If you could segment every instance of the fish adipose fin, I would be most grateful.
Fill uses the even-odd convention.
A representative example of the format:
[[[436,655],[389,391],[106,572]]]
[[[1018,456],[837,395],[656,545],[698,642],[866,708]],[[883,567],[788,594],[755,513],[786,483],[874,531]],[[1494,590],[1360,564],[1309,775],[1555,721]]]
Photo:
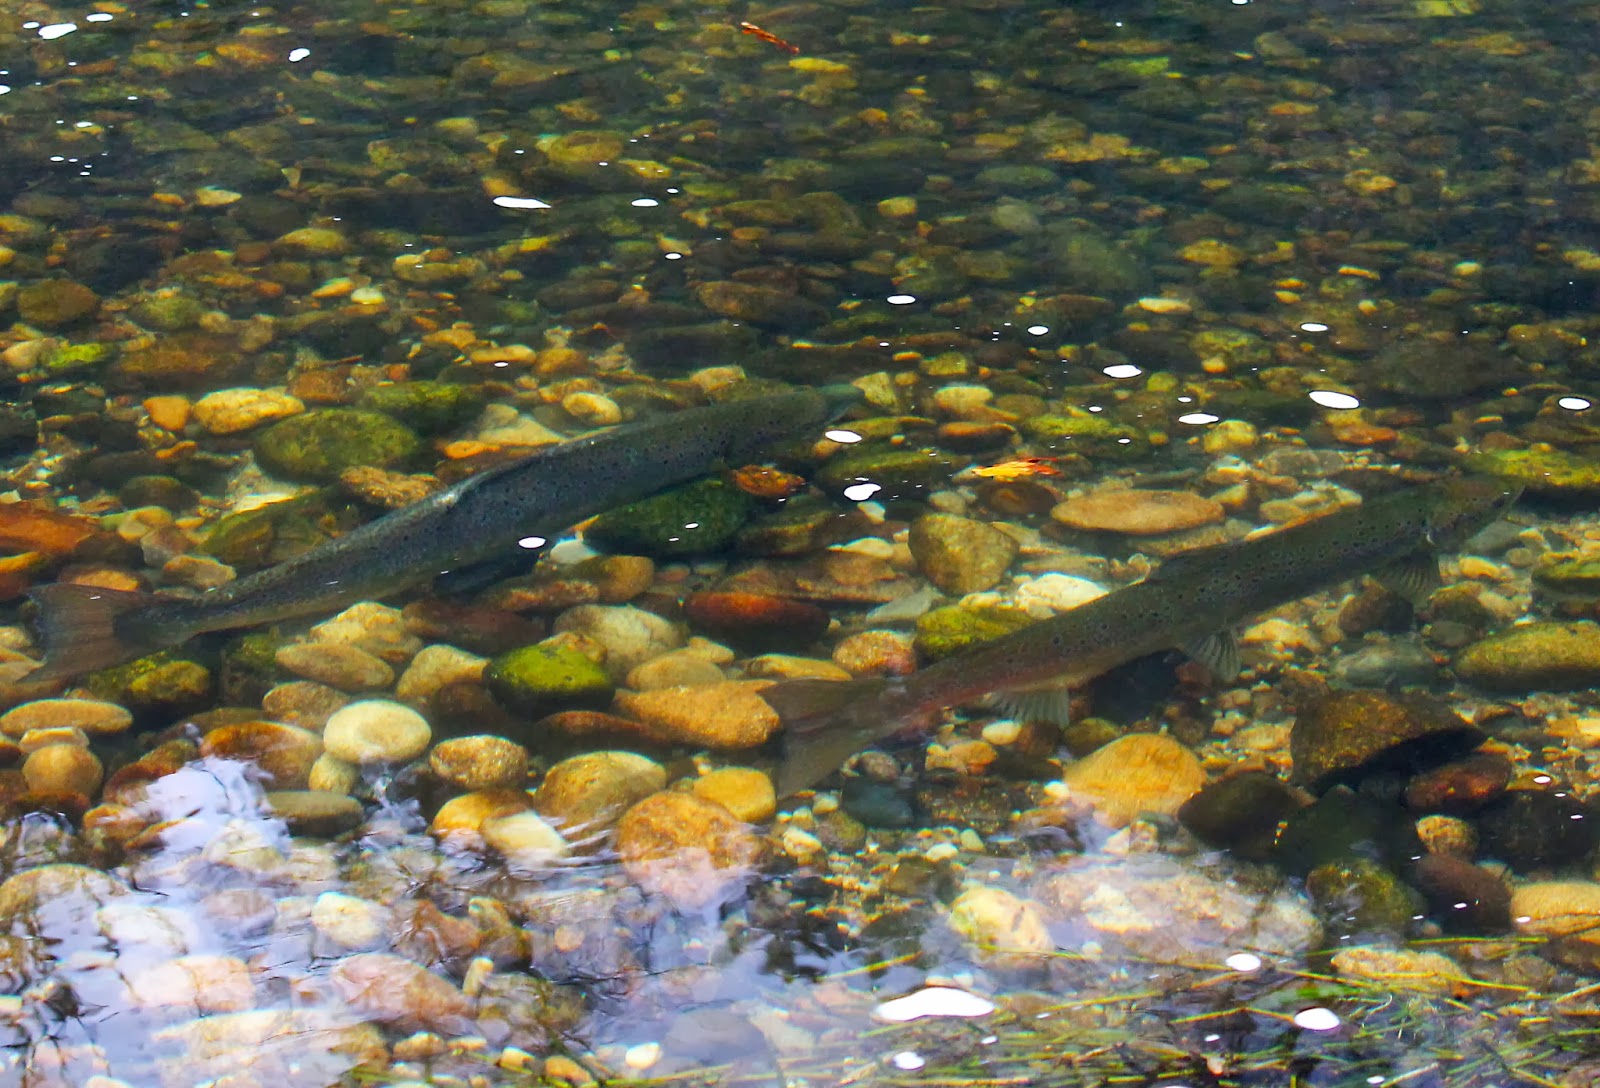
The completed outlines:
[[[1072,691],[1070,687],[1053,685],[1033,688],[1007,690],[996,693],[992,698],[993,703],[1010,716],[1020,721],[1043,721],[1065,726],[1071,724],[1071,701]]]
[[[163,599],[152,595],[70,583],[56,583],[33,588],[26,594],[38,609],[34,625],[46,662],[26,678],[30,681],[63,679],[126,662],[176,643],[176,639],[155,640],[128,634],[123,618],[149,608]]]
[[[1419,607],[1424,604],[1442,584],[1437,557],[1428,549],[1390,564],[1374,573],[1374,577],[1381,585]]]
[[[799,680],[781,682],[762,691],[761,696],[778,715],[783,725],[782,754],[776,777],[776,790],[782,798],[811,786],[842,766],[848,759],[903,724],[892,720],[881,700],[891,682],[880,678],[851,681]]]
[[[1236,679],[1242,670],[1241,653],[1236,634],[1231,629],[1215,632],[1179,648],[1190,658],[1206,667],[1215,680],[1226,682]]]

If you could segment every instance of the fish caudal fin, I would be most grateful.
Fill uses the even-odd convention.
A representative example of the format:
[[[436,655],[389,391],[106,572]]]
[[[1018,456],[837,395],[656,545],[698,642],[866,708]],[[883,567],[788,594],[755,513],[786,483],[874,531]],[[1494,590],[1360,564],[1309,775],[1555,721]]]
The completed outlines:
[[[46,662],[27,677],[31,681],[65,679],[132,660],[170,644],[132,637],[120,630],[122,617],[144,610],[161,600],[152,595],[70,583],[56,583],[33,588],[27,594],[38,610],[34,625]]]
[[[797,680],[781,682],[762,691],[760,696],[776,711],[783,725],[782,756],[777,772],[776,789],[781,798],[811,786],[843,765],[851,756],[905,724],[896,719],[884,699],[891,682],[882,678],[847,681]]]

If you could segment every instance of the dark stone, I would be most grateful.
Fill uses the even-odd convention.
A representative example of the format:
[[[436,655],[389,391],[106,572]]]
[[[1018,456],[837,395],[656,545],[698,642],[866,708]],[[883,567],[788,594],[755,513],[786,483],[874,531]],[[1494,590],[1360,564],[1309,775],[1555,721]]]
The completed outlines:
[[[1330,931],[1326,937],[1335,945],[1340,938],[1357,934],[1403,935],[1413,926],[1413,920],[1423,912],[1423,897],[1383,865],[1369,858],[1344,858],[1316,867],[1306,878],[1306,889]]]
[[[1459,815],[1472,812],[1498,797],[1504,792],[1515,770],[1509,759],[1494,752],[1476,752],[1467,756],[1414,776],[1406,787],[1405,802],[1408,808],[1421,813],[1440,813]]]
[[[1503,932],[1510,927],[1510,890],[1501,878],[1463,858],[1446,855],[1428,855],[1419,860],[1412,870],[1412,880],[1428,900],[1431,915],[1449,932],[1480,934]]]
[[[841,795],[841,808],[870,828],[902,828],[911,826],[915,821],[914,805],[908,794],[897,786],[859,777],[846,777]]]
[[[1486,735],[1438,699],[1410,692],[1394,695],[1372,691],[1348,691],[1309,696],[1301,706],[1291,733],[1290,745],[1294,766],[1292,780],[1320,793],[1338,782],[1354,782],[1371,773],[1393,770],[1415,770],[1433,766],[1478,747]]]
[[[1504,862],[1519,872],[1578,863],[1591,854],[1600,838],[1600,822],[1593,811],[1566,791],[1518,789],[1508,792],[1478,811],[1473,821],[1479,829],[1482,855]]]
[[[1408,866],[1424,852],[1409,814],[1395,804],[1360,795],[1346,787],[1338,785],[1311,805],[1289,815],[1279,833],[1273,856],[1279,865],[1291,874],[1302,875],[1331,862],[1361,857],[1396,866]]]
[[[1180,807],[1177,813],[1178,821],[1206,845],[1228,850],[1237,856],[1254,860],[1263,860],[1270,856],[1280,823],[1303,806],[1304,796],[1274,775],[1261,771],[1248,771],[1209,784]]]

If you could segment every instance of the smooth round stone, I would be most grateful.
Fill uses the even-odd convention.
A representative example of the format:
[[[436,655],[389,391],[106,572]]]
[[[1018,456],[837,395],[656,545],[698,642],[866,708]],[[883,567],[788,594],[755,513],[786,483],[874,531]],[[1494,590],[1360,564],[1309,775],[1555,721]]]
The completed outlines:
[[[329,718],[323,734],[323,744],[330,755],[358,765],[408,762],[426,751],[432,736],[430,725],[420,714],[402,704],[385,700],[362,700],[340,709]]]
[[[244,1011],[255,1007],[255,991],[249,966],[237,957],[212,955],[192,955],[133,969],[125,976],[130,1000],[139,1008],[191,1010],[201,1015]]]
[[[367,899],[331,891],[318,896],[311,908],[310,922],[317,934],[343,951],[358,952],[374,950],[385,945],[391,926],[391,912],[382,905]]]
[[[262,700],[262,710],[265,717],[320,732],[332,714],[352,701],[351,696],[327,685],[307,680],[298,680],[279,684],[267,691]]]
[[[254,764],[263,772],[269,785],[282,789],[300,789],[307,784],[312,766],[322,753],[322,739],[309,730],[274,722],[244,722],[219,727],[208,732],[201,741],[200,752],[201,756],[233,759]]]
[[[215,391],[200,398],[192,407],[192,418],[207,432],[220,435],[243,432],[265,423],[296,414],[304,410],[304,404],[297,398],[282,392],[252,388],[235,388]]]
[[[1037,965],[1057,948],[1048,931],[1043,910],[1039,904],[1000,888],[973,885],[951,903],[948,921],[951,929],[963,939],[976,958],[997,968],[1017,968]]]
[[[29,789],[38,793],[77,793],[93,799],[103,781],[103,767],[100,760],[88,749],[71,744],[54,744],[36,750],[26,758],[21,770]]]
[[[113,703],[84,699],[41,699],[18,705],[0,716],[0,732],[9,737],[18,738],[35,729],[75,727],[90,735],[103,735],[123,732],[132,725],[132,715],[128,710]]]
[[[354,829],[362,823],[363,813],[360,803],[346,794],[316,789],[272,791],[265,794],[264,801],[270,815],[285,821],[292,833],[325,837],[332,837]]]
[[[429,754],[429,766],[440,779],[467,790],[478,790],[521,787],[528,777],[528,752],[523,746],[502,737],[490,735],[476,735],[440,741]]]
[[[445,686],[458,683],[479,683],[489,660],[453,646],[441,645],[426,646],[417,653],[397,682],[395,695],[403,701],[420,705]]]
[[[532,799],[537,810],[573,835],[580,829],[592,830],[609,825],[629,806],[665,788],[668,777],[663,766],[644,756],[624,751],[596,751],[573,756],[558,763],[548,771]]]
[[[342,691],[365,691],[387,689],[395,680],[393,669],[381,659],[355,646],[336,642],[293,643],[279,648],[275,655],[276,664],[290,672]]]
[[[615,711],[645,725],[650,736],[663,742],[699,745],[712,748],[749,748],[763,744],[780,725],[777,714],[758,695],[770,681],[724,681],[716,684],[682,686],[642,692],[618,691],[615,701]]]
[[[724,807],[686,793],[660,792],[631,807],[618,823],[615,838],[616,852],[628,877],[647,893],[663,896],[679,909],[702,909],[721,901],[751,875],[762,848],[758,837]]]
[[[361,1015],[392,1026],[401,1031],[432,1030],[451,1036],[470,1034],[475,1027],[473,1002],[450,981],[400,956],[374,952],[364,952],[346,957],[333,965],[327,977],[335,992]]]
[[[513,872],[530,873],[552,868],[570,853],[570,847],[560,833],[536,812],[526,811],[486,819],[479,829],[485,843],[503,856]]]
[[[1516,886],[1511,895],[1510,916],[1517,932],[1548,937],[1570,937],[1576,940],[1593,943],[1600,942],[1600,884],[1591,881],[1571,880],[1567,881],[1535,881]]]
[[[310,790],[348,795],[354,791],[361,779],[360,766],[324,753],[314,763],[309,774],[307,786]]]
[[[471,792],[449,800],[439,808],[429,826],[430,833],[439,838],[449,840],[458,845],[472,847],[482,844],[481,827],[488,819],[530,809],[533,803],[529,794],[521,790],[498,789]]]
[[[720,804],[739,819],[749,823],[765,822],[773,817],[776,811],[775,787],[767,774],[753,768],[729,767],[715,770],[696,780],[693,785],[694,796]]]
[[[1130,535],[1160,535],[1217,523],[1223,520],[1224,510],[1219,502],[1190,492],[1126,489],[1102,489],[1071,498],[1053,508],[1051,515],[1056,522],[1078,531],[1109,532]]]
[[[1112,828],[1124,827],[1144,811],[1171,816],[1206,784],[1206,775],[1196,755],[1170,736],[1154,734],[1131,734],[1110,742],[1068,767],[1061,777],[1073,795],[1083,797],[1093,805],[1098,820]]]

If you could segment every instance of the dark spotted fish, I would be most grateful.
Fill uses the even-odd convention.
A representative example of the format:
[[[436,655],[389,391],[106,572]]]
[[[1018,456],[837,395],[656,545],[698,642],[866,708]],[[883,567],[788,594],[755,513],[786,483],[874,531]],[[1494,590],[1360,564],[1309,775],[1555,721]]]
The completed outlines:
[[[68,677],[127,661],[181,643],[200,633],[233,629],[331,611],[358,601],[377,598],[456,572],[531,551],[586,518],[707,474],[720,466],[736,466],[833,418],[860,399],[854,387],[838,386],[737,399],[620,426],[543,449],[477,475],[414,504],[388,514],[289,561],[193,598],[176,598],[60,583],[35,588],[28,595],[38,608],[37,627],[46,662],[29,677],[35,681]]]
[[[777,783],[783,796],[817,782],[861,749],[908,726],[929,724],[947,709],[989,695],[1018,717],[1064,720],[1069,689],[1147,654],[1178,647],[1226,679],[1238,672],[1238,653],[1232,628],[1249,617],[1369,572],[1414,600],[1424,599],[1439,582],[1436,549],[1454,547],[1502,513],[1517,495],[1500,481],[1465,477],[1424,485],[1376,498],[1356,506],[1233,543],[1191,551],[1168,560],[1144,580],[1042,622],[946,658],[906,678],[837,682],[800,680],[777,684],[762,693],[784,724],[784,754]]]

